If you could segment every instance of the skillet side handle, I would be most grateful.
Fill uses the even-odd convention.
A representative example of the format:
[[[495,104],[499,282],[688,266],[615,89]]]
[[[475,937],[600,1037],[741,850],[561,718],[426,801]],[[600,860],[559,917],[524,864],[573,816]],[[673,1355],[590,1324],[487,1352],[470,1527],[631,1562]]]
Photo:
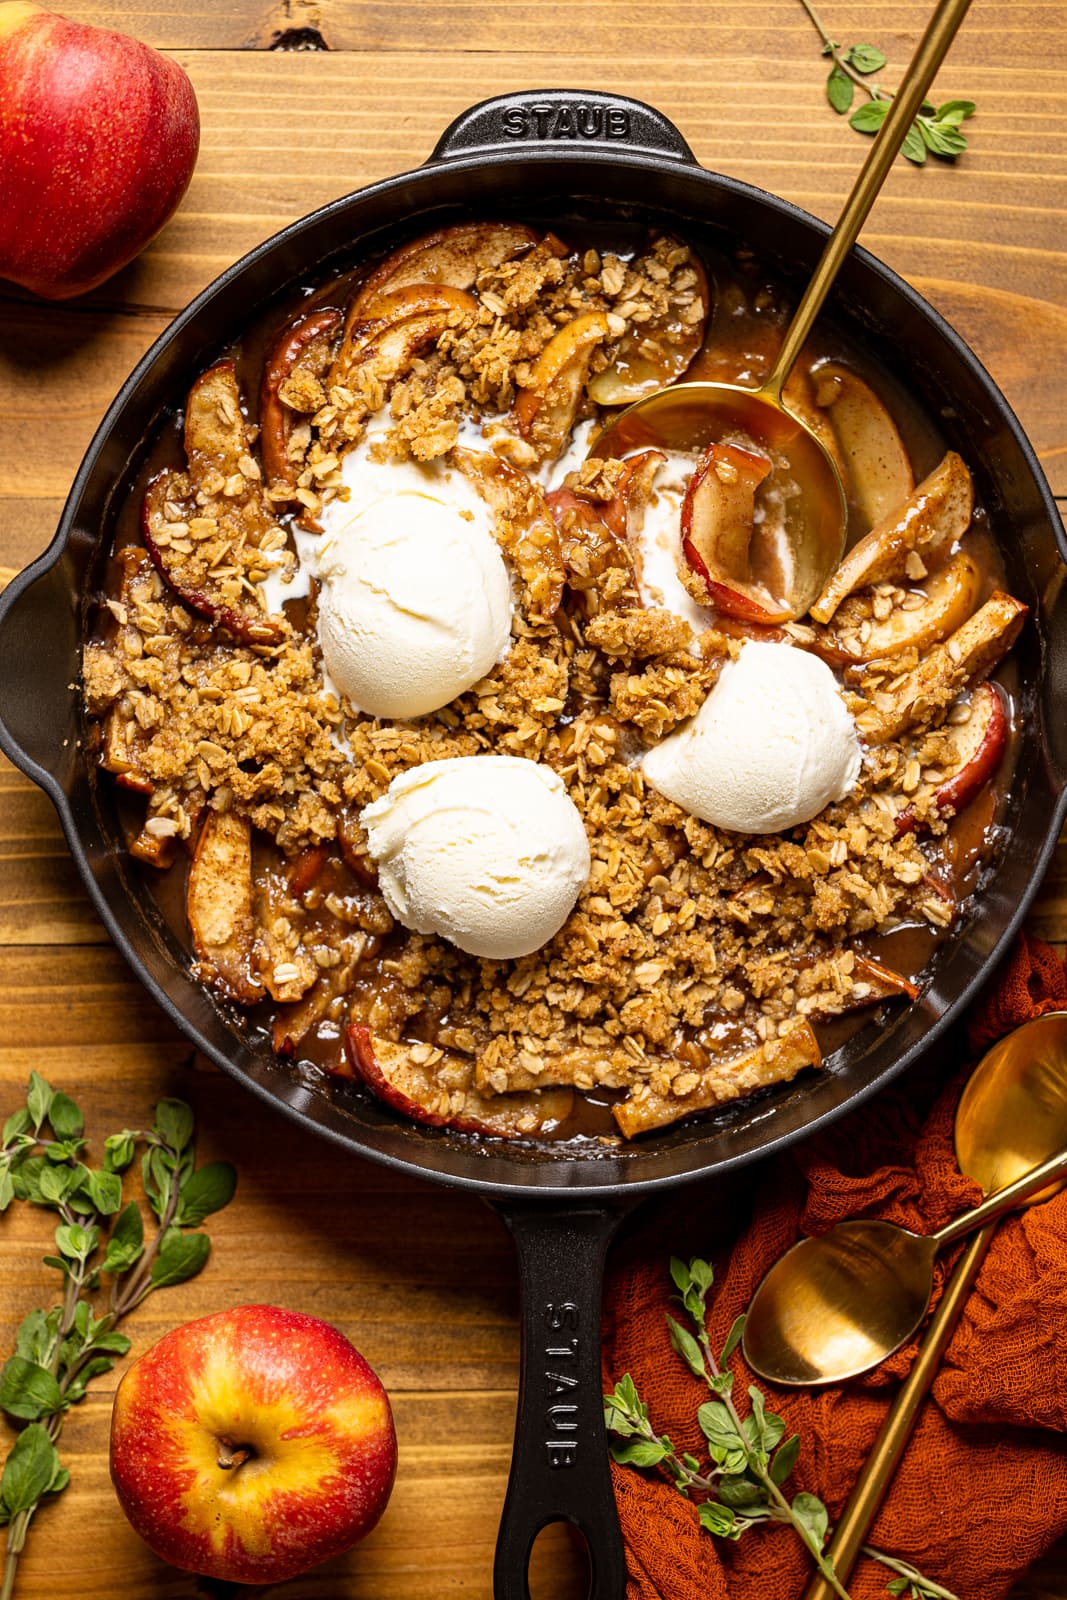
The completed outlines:
[[[65,561],[47,553],[10,581],[0,596],[0,750],[57,801],[76,756],[77,732],[74,697],[70,685],[72,663],[78,660],[77,621],[72,600],[72,578]]]
[[[494,1562],[494,1600],[529,1600],[528,1565],[533,1542],[542,1528],[559,1520],[574,1523],[586,1540],[592,1573],[589,1600],[620,1600],[626,1585],[625,1559],[612,1488],[603,1413],[599,1320],[606,1249],[628,1208],[573,1205],[562,1211],[541,1205],[494,1201],[494,1205],[516,1242],[520,1272],[522,1341],[520,1382],[513,1456]]]
[[[519,91],[485,100],[460,115],[444,131],[429,158],[431,162],[468,156],[480,156],[488,151],[506,149],[519,150],[532,145],[550,146],[564,154],[594,149],[644,152],[696,165],[696,159],[683,136],[666,116],[643,102],[625,96],[574,90]]]

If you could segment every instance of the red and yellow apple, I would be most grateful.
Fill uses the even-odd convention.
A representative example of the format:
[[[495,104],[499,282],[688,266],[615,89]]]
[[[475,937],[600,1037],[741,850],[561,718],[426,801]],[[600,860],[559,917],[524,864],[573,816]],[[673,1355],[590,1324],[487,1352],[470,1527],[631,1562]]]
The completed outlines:
[[[396,1441],[387,1394],[367,1362],[338,1330],[317,1318],[271,1306],[248,1305],[190,1322],[168,1333],[129,1369],[116,1392],[110,1443],[111,1474],[121,1505],[134,1528],[159,1557],[183,1569],[238,1584],[279,1583],[351,1548],[373,1528],[387,1504],[395,1475]]]
[[[134,258],[168,220],[188,186],[199,148],[199,113],[193,88],[181,66],[133,37],[59,17],[26,0],[0,2],[0,171],[3,175],[3,203],[0,207],[0,275],[48,299],[64,299],[90,290]]]

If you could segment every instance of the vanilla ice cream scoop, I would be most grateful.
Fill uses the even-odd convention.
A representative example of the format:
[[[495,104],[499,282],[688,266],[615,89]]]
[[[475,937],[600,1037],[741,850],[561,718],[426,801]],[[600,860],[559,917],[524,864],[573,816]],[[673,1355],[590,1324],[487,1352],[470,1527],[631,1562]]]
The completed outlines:
[[[356,708],[375,717],[413,718],[441,708],[485,676],[508,651],[512,616],[512,590],[507,564],[493,535],[490,509],[462,475],[443,466],[423,467],[414,462],[374,461],[364,446],[345,457],[341,470],[351,498],[329,502],[322,514],[323,535],[314,558],[320,584],[319,633],[328,676]]]
[[[517,757],[484,755],[424,763],[395,778],[384,795],[359,814],[379,873],[379,885],[391,911],[403,925],[420,933],[437,933],[472,955],[502,960],[527,954],[543,946],[563,925],[590,873],[590,852],[582,821],[560,778],[547,766]]]
[[[854,786],[860,773],[861,751],[856,729],[830,669],[817,657],[792,645],[746,642],[736,660],[727,664],[700,711],[690,722],[649,751],[641,764],[647,781],[662,794],[702,820],[725,829],[754,834],[779,832],[815,817],[827,804],[844,798]]]

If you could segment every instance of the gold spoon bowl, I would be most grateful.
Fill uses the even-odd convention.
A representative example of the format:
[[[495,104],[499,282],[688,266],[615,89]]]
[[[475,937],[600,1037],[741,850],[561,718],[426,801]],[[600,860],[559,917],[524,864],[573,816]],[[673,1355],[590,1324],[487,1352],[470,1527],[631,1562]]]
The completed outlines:
[[[885,1221],[857,1220],[841,1224],[820,1237],[802,1240],[775,1263],[760,1284],[750,1306],[743,1339],[744,1356],[755,1373],[786,1387],[836,1382],[869,1371],[909,1339],[926,1313],[932,1288],[934,1259],[938,1250],[1021,1205],[1050,1197],[1067,1177],[1067,1012],[1054,1012],[1023,1025],[993,1047],[980,1062],[962,1095],[955,1122],[956,1156],[961,1169],[991,1192],[983,1203],[925,1238]]]

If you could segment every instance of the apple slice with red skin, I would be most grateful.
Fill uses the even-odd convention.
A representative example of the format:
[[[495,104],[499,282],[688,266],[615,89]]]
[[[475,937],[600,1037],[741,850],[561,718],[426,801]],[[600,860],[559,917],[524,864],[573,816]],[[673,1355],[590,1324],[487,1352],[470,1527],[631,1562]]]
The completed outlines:
[[[681,379],[703,346],[710,305],[709,283],[702,262],[691,252],[685,267],[694,271],[696,282],[679,291],[668,280],[665,307],[642,322],[630,322],[619,341],[610,365],[593,377],[588,386],[589,397],[602,406],[626,406]],[[637,258],[632,265],[637,273],[656,262],[654,256]],[[699,301],[701,313],[694,317],[693,308]]]
[[[924,479],[902,505],[874,527],[848,551],[809,611],[815,622],[828,623],[843,599],[857,589],[906,575],[910,555],[917,555],[926,566],[936,565],[967,532],[973,513],[973,486],[969,469],[957,453],[949,450],[936,468]]]
[[[928,721],[969,683],[986,678],[1013,644],[1024,623],[1029,608],[1003,592],[997,590],[979,610],[943,642],[933,646],[919,664],[889,691],[875,693],[868,705],[855,717],[858,731],[867,744],[877,744],[893,738],[910,727]]]
[[[424,349],[436,343],[449,326],[457,326],[477,313],[477,301],[467,292],[444,285],[414,284],[378,296],[363,310],[357,300],[348,313],[343,340],[327,381],[327,388],[349,385],[358,369],[371,364],[377,377],[387,387],[397,380]]]
[[[860,974],[860,981],[869,985],[869,992],[857,1000],[857,1005],[873,1004],[898,996],[913,1000],[917,998],[920,991],[918,986],[902,974],[869,956],[856,954],[852,975]]]
[[[470,291],[482,272],[528,252],[539,242],[539,235],[526,225],[489,221],[457,224],[414,239],[393,252],[371,272],[360,288],[354,305],[361,312],[380,296],[413,285],[442,285]]]
[[[411,1120],[433,1127],[500,1138],[534,1137],[564,1120],[573,1102],[573,1091],[565,1088],[521,1095],[483,1096],[472,1087],[475,1068],[472,1060],[450,1051],[432,1067],[412,1060],[412,1046],[382,1039],[362,1024],[351,1024],[345,1036],[349,1057],[357,1076],[376,1097]],[[451,1081],[445,1087],[438,1078],[443,1071]]]
[[[176,1567],[227,1583],[274,1586],[350,1549],[370,1532],[385,1510],[394,1480],[398,1448],[388,1398],[374,1371],[340,1331],[312,1316],[272,1306],[242,1305],[173,1328],[128,1368],[116,1393],[111,1424],[110,1471],[119,1501],[134,1529],[160,1558]]]
[[[704,592],[699,599],[724,614],[766,627],[789,615],[764,587],[751,581],[750,552],[753,535],[756,490],[772,469],[769,461],[763,456],[735,445],[712,443],[700,459],[687,487],[681,510],[682,553]]]
[[[269,352],[263,367],[259,399],[260,455],[266,481],[272,487],[294,487],[297,473],[288,453],[293,413],[280,397],[280,392],[296,366],[316,342],[329,340],[342,322],[342,313],[334,308],[320,308],[306,313],[283,329]]]
[[[542,461],[556,459],[569,436],[582,400],[593,351],[610,336],[607,314],[597,311],[580,314],[552,336],[531,369],[529,385],[518,391],[512,410],[512,416],[518,432],[533,445]]]
[[[908,611],[898,606],[883,621],[869,617],[869,607],[858,597],[845,598],[828,627],[817,627],[813,651],[834,664],[863,663],[891,657],[906,650],[923,651],[959,628],[976,609],[982,581],[981,568],[966,549],[960,549],[947,563],[923,583],[921,604]],[[860,636],[863,622],[871,623],[865,637]]]
[[[646,449],[627,457],[612,500],[601,505],[600,516],[612,533],[622,541],[640,532],[651,497],[655,475],[666,459],[663,453],[654,449]]]
[[[974,689],[970,704],[971,714],[966,723],[945,725],[939,732],[954,748],[954,760],[941,781],[923,784],[920,795],[932,798],[932,805],[939,814],[961,811],[995,775],[1002,760],[1009,732],[1009,718],[1004,694],[995,683],[983,682]],[[914,803],[898,815],[896,829],[898,835],[926,831],[929,826],[928,817],[920,817]]]
[[[483,497],[494,517],[494,534],[526,590],[522,606],[531,622],[548,622],[560,607],[566,576],[562,562],[559,535],[544,493],[526,474],[507,461],[492,454],[456,446],[449,458]]]
[[[616,1123],[627,1139],[658,1129],[688,1116],[743,1097],[769,1085],[790,1081],[804,1068],[821,1066],[821,1050],[808,1022],[798,1020],[785,1035],[725,1059],[716,1059],[702,1071],[683,1071],[674,1082],[694,1081],[682,1095],[669,1087],[662,1093],[648,1080],[632,1089],[627,1099],[612,1108]]]
[[[814,402],[827,414],[846,465],[845,483],[867,526],[874,527],[895,513],[908,499],[915,487],[911,462],[896,425],[880,398],[862,378],[840,363],[829,361],[820,363],[811,373]]]
[[[263,998],[263,988],[256,975],[256,927],[253,911],[251,825],[234,811],[220,812],[211,810],[203,824],[190,871],[187,892],[187,917],[202,977],[238,1003],[250,1005]]]

